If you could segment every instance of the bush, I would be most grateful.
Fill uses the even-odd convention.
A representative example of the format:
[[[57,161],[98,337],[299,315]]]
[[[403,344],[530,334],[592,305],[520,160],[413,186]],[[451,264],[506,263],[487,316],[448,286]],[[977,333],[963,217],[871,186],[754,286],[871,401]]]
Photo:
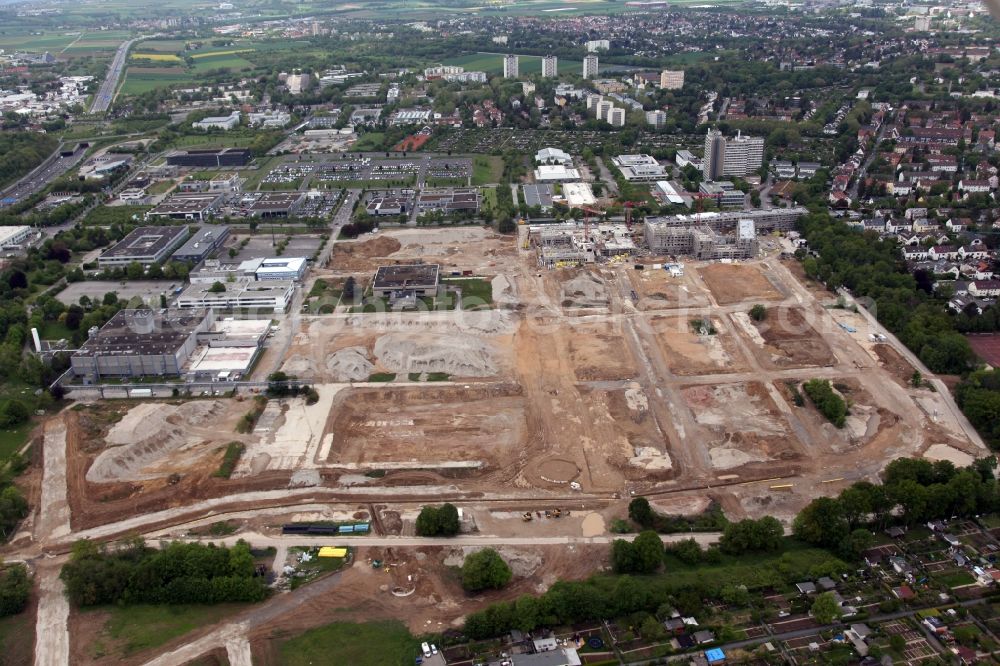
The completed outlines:
[[[21,612],[26,608],[32,588],[32,584],[25,566],[21,564],[16,564],[8,567],[0,577],[0,616],[7,616],[16,614]]]
[[[60,574],[71,602],[78,607],[112,604],[210,604],[228,602],[258,602],[268,595],[265,578],[255,576],[254,561],[248,545],[241,541],[231,548],[193,543],[172,542],[161,550],[147,547],[139,538],[114,549],[106,549],[88,541],[74,543],[71,559],[63,568]]]
[[[450,502],[439,507],[431,506],[423,507],[416,521],[416,533],[420,536],[452,536],[460,532],[460,524],[457,510]]]
[[[512,572],[509,566],[495,550],[488,548],[468,556],[462,566],[462,584],[464,589],[471,592],[476,592],[487,589],[501,589],[512,579]]]
[[[825,417],[838,428],[844,427],[848,410],[846,402],[833,389],[828,380],[813,379],[803,384],[803,389],[808,397]]]
[[[759,322],[763,321],[766,317],[767,311],[764,305],[760,304],[756,304],[749,310],[749,315],[754,321]]]

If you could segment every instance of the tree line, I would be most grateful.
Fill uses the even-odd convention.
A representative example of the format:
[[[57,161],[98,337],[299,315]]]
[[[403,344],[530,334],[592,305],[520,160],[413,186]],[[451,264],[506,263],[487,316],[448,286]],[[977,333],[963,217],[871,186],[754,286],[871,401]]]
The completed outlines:
[[[792,524],[795,537],[812,545],[824,547],[847,557],[857,558],[873,544],[872,530],[882,530],[894,523],[912,526],[928,521],[956,516],[966,517],[1000,510],[1000,487],[994,475],[997,460],[991,457],[977,461],[967,468],[957,468],[951,462],[904,458],[894,460],[884,470],[882,483],[858,482],[845,489],[836,497],[823,497],[815,499],[798,514]]]
[[[77,607],[111,604],[211,604],[227,602],[259,602],[268,596],[268,590],[264,577],[256,576],[253,556],[247,543],[242,540],[230,548],[208,544],[173,542],[161,549],[149,548],[142,539],[137,539],[111,549],[88,541],[74,543],[70,560],[63,568],[60,574],[70,600]]]

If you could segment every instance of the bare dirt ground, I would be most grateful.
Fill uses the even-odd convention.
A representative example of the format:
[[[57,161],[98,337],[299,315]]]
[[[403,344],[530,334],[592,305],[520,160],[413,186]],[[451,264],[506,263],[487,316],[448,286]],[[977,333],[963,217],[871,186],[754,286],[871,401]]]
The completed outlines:
[[[760,301],[779,300],[783,295],[767,277],[759,266],[751,264],[719,264],[705,266],[698,269],[702,278],[707,285],[716,303],[720,305],[725,305],[751,300]]]
[[[754,382],[746,384],[729,384],[713,386],[701,386],[684,389],[683,394],[698,423],[706,428],[712,439],[706,442],[712,466],[718,470],[730,470],[749,465],[779,461],[785,462],[798,460],[802,453],[802,445],[797,440],[768,391],[762,384]]]
[[[340,466],[347,464],[363,466],[373,462],[422,462],[477,461],[485,468],[505,467],[517,454],[527,436],[524,399],[518,386],[510,384],[466,388],[454,387],[359,389],[343,393],[332,409],[328,429],[334,439],[326,462]],[[462,446],[454,446],[459,439]]]
[[[494,267],[516,256],[516,251],[510,237],[497,234],[485,227],[458,227],[451,229],[393,229],[380,231],[376,237],[365,236],[353,241],[340,241],[335,245],[328,267],[338,272],[373,272],[378,266],[388,263],[436,263],[441,265],[442,271],[463,270],[473,270],[479,273],[496,271]]]
[[[828,344],[805,317],[805,313],[801,308],[781,307],[768,308],[766,318],[760,322],[753,322],[746,313],[738,312],[731,314],[737,328],[749,338],[749,346],[757,356],[762,365],[773,369],[810,367],[832,365],[836,360]]]
[[[611,322],[596,322],[594,323],[579,323],[574,326],[572,335],[567,337],[568,352],[574,367],[574,373],[578,381],[601,380],[616,380],[632,378],[637,373],[633,360],[621,343],[622,332]]]
[[[670,370],[675,374],[684,376],[723,373],[743,372],[751,369],[739,349],[728,320],[716,317],[708,318],[716,330],[715,334],[706,335],[695,333],[691,323],[695,316],[687,317],[654,317],[650,322],[656,333]]]
[[[693,269],[681,276],[673,277],[665,270],[631,271],[628,275],[631,283],[639,298],[638,307],[642,310],[658,310],[688,308],[699,308],[709,306],[710,302],[708,295]]]
[[[885,344],[875,344],[873,348],[883,368],[903,386],[909,386],[913,376],[914,370],[913,366],[905,359],[891,345]]]

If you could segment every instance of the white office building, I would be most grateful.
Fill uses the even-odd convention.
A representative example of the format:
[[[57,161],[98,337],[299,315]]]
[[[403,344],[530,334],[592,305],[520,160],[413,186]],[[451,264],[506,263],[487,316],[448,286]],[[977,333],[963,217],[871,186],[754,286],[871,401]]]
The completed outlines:
[[[519,75],[519,63],[518,56],[513,54],[504,55],[503,64],[503,77],[509,79],[516,79]]]
[[[241,309],[266,310],[276,313],[284,312],[293,298],[295,286],[291,280],[275,280],[264,282],[257,281],[243,277],[233,281],[217,282],[225,287],[220,291],[215,284],[199,283],[189,284],[178,297],[176,306],[182,309],[191,309],[234,310]]]
[[[605,50],[605,51],[610,49],[610,41],[606,39],[600,40],[591,40],[586,42],[586,50],[589,52],[595,52],[599,50]]]
[[[624,108],[614,107],[608,113],[607,120],[612,126],[619,127],[624,127],[626,119],[626,111]]]
[[[557,56],[551,55],[542,57],[542,77],[547,78],[554,78],[558,76],[557,71]]]
[[[599,69],[598,56],[594,54],[588,54],[583,61],[582,75],[584,79],[597,77]]]
[[[192,124],[194,128],[207,130],[214,129],[230,130],[236,127],[240,124],[241,115],[238,110],[233,112],[229,116],[211,117],[207,117]]]
[[[18,249],[24,245],[26,241],[38,234],[35,234],[32,227],[28,226],[4,226],[0,228],[0,248],[5,250]]]

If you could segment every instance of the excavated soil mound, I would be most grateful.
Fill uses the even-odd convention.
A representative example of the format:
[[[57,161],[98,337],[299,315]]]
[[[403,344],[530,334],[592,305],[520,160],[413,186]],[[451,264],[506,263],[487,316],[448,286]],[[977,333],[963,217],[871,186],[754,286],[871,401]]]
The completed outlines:
[[[583,272],[564,283],[562,287],[563,291],[563,305],[569,307],[598,307],[607,305],[609,300],[608,290],[604,282],[597,276],[590,273]]]
[[[356,346],[342,349],[331,355],[327,358],[327,368],[333,381],[364,381],[373,373],[375,366],[367,357],[367,352],[365,348]]]
[[[191,432],[191,428],[206,427],[217,419],[224,406],[224,402],[198,400],[175,406],[159,403],[145,403],[130,410],[121,421],[114,425],[105,437],[105,442],[109,447],[96,458],[87,473],[87,480],[94,483],[146,480],[163,476],[162,472],[151,468],[165,461],[175,452],[202,441],[200,437]]]
[[[463,377],[485,377],[497,374],[498,368],[494,351],[489,344],[475,337],[456,333],[446,335],[433,333],[407,334],[394,332],[381,336],[374,345],[374,354],[387,370],[398,373],[414,373],[418,372],[441,373]]]

